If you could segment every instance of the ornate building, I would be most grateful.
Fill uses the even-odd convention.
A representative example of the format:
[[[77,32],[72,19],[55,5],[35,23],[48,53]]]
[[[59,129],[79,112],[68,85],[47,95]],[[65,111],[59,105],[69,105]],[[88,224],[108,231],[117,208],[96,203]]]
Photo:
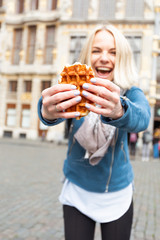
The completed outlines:
[[[64,137],[65,131],[65,127],[64,123],[49,129],[39,122],[37,114],[37,103],[42,90],[56,83],[59,78],[59,75],[64,65],[74,63],[77,59],[81,49],[88,34],[96,25],[105,23],[109,21],[124,33],[131,45],[139,72],[139,85],[144,91],[151,105],[152,111],[152,119],[150,125],[150,131],[155,127],[160,127],[160,41],[160,1],[148,0],[117,0],[113,1],[107,0],[5,0],[1,0],[0,3],[0,105],[0,137],[6,136],[16,138],[38,139],[45,131],[47,140],[52,140],[61,141]]]

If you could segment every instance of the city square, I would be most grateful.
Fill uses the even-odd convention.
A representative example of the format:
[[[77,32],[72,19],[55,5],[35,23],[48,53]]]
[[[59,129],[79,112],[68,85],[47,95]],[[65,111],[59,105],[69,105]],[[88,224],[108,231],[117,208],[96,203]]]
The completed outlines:
[[[0,140],[0,150],[1,154],[0,163],[1,166],[0,171],[0,221],[0,240],[64,240],[63,223],[62,208],[59,202],[58,197],[60,193],[63,182],[63,163],[67,149],[66,143],[59,145],[53,142],[29,141],[24,139],[18,140],[4,138]],[[134,209],[134,216],[131,240],[160,240],[160,230],[159,226],[160,218],[160,176],[159,172],[160,166],[160,161],[151,157],[149,162],[142,162],[139,149],[134,160],[131,159],[135,174]],[[97,224],[95,235],[95,240],[100,240],[100,236],[99,225]]]

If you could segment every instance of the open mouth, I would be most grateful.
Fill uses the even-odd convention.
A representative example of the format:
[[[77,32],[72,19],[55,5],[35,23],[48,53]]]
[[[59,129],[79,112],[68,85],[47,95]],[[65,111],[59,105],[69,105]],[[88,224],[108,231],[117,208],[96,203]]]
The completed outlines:
[[[112,71],[112,69],[111,68],[103,67],[96,67],[96,71],[99,77],[105,78],[109,76]]]

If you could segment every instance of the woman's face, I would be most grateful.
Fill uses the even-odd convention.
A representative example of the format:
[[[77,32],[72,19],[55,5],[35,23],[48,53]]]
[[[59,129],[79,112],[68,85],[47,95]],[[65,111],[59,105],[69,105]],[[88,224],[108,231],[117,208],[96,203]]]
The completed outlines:
[[[91,65],[96,77],[97,77],[110,80],[111,81],[113,80],[116,52],[115,40],[112,34],[109,32],[105,30],[100,30],[102,31],[97,32],[94,38],[91,53]]]

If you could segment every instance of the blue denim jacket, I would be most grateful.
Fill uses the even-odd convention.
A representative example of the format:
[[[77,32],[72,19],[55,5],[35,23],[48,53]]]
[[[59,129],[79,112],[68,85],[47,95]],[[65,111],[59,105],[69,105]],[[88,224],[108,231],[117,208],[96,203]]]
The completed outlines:
[[[141,89],[134,87],[127,91],[124,97],[121,97],[121,102],[124,109],[124,114],[120,119],[114,120],[101,116],[101,122],[112,125],[116,127],[116,134],[115,132],[116,143],[114,146],[110,146],[106,154],[98,164],[94,166],[90,165],[89,160],[84,158],[85,154],[85,149],[75,140],[74,135],[85,119],[83,117],[79,120],[73,119],[71,125],[69,137],[68,146],[67,156],[64,162],[64,168],[63,166],[64,175],[72,182],[82,188],[89,191],[96,192],[108,192],[117,191],[122,189],[129,185],[133,180],[133,170],[129,159],[128,142],[128,137],[127,139],[128,132],[139,132],[144,130],[148,127],[150,119],[150,107],[148,102]],[[53,122],[47,121],[42,117],[41,113],[42,99],[40,99],[38,105],[38,112],[40,120],[45,124],[49,126],[53,126],[65,120],[63,119],[59,119]]]

